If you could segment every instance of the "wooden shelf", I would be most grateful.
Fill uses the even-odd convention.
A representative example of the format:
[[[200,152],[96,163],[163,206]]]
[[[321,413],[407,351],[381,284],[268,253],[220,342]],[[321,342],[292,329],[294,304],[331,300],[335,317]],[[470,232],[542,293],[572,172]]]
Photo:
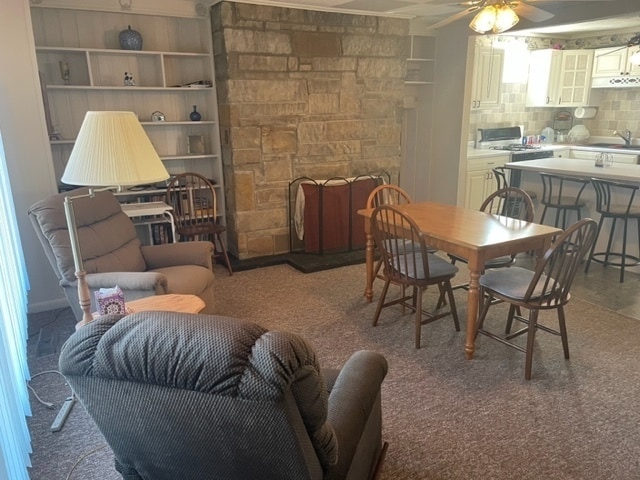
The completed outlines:
[[[45,89],[50,116],[49,128],[60,135],[60,139],[50,141],[55,174],[60,179],[87,111],[122,110],[135,112],[170,174],[194,171],[214,180],[220,194],[217,199],[221,222],[225,223],[224,184],[220,142],[210,17],[185,17],[124,12],[97,12],[75,8],[34,5],[31,9],[37,64]],[[126,29],[128,24],[142,33],[144,50],[124,50],[119,48],[118,31]],[[120,191],[116,194],[121,201],[151,201],[166,194],[163,188]],[[202,136],[206,154],[187,154],[188,140],[193,135]],[[69,71],[68,84],[62,79],[59,62],[67,63]],[[150,116],[157,111],[163,112],[166,122],[152,122]],[[189,120],[195,104],[203,119],[196,122]],[[124,72],[133,76],[135,86],[124,86]],[[211,82],[210,86],[186,86],[196,82]]]

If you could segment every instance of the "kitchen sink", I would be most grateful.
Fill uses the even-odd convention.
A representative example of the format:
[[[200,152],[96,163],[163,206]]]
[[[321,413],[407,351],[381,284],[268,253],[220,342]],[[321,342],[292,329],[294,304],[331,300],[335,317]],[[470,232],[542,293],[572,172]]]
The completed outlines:
[[[588,144],[584,146],[591,147],[603,148],[620,149],[625,149],[640,150],[640,145],[628,145],[620,144],[600,143],[591,143],[593,144]]]

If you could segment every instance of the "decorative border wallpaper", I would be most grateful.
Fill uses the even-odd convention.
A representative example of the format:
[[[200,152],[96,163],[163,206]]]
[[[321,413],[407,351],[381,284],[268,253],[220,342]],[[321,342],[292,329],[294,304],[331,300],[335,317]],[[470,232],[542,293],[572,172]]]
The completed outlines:
[[[562,39],[551,37],[535,37],[503,35],[490,35],[478,36],[476,42],[481,45],[490,47],[495,43],[525,43],[529,50],[533,50],[553,48],[562,49],[591,49],[622,46],[626,46],[630,39],[638,35],[637,33],[616,33],[612,34],[573,39]]]

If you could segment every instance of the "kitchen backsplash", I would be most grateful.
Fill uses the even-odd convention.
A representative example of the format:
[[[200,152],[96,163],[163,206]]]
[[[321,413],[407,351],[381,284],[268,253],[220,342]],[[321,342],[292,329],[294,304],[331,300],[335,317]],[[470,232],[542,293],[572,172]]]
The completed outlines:
[[[493,128],[517,125],[525,125],[525,135],[540,134],[543,128],[552,126],[555,113],[560,110],[570,110],[573,114],[574,108],[539,108],[525,107],[526,83],[502,83],[502,101],[499,107],[481,110],[472,110],[470,117],[469,141],[474,141],[477,128]],[[592,119],[574,119],[574,124],[583,123],[592,136],[613,136],[613,131],[628,129],[632,132],[634,138],[640,137],[640,87],[629,89],[601,89],[597,115]],[[533,39],[525,37],[478,37],[478,41],[484,45],[491,45],[492,41],[512,43],[526,43],[529,49],[548,48],[561,44],[567,49],[592,48],[601,48],[626,44],[626,41],[635,34],[610,35],[571,40],[562,40],[538,38]]]

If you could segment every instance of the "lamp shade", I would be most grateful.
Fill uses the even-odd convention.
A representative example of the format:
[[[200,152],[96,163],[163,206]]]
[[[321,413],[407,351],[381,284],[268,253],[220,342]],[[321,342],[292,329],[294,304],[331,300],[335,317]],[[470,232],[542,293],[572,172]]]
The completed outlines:
[[[505,4],[496,5],[497,12],[494,24],[492,30],[495,33],[500,33],[504,32],[508,30],[514,26],[519,22],[519,18],[513,9],[509,6]]]
[[[519,18],[513,8],[503,0],[499,0],[494,3],[482,7],[469,24],[470,28],[479,33],[485,33],[491,30],[495,33],[501,33],[508,30],[518,23]]]
[[[88,111],[85,116],[61,180],[67,184],[81,186],[130,186],[157,182],[168,179],[169,175],[142,126],[133,112],[111,111]]]
[[[472,20],[470,24],[469,23],[470,28],[479,33],[484,33],[492,29],[495,23],[497,11],[496,7],[493,5],[488,5],[483,8],[480,11]]]

